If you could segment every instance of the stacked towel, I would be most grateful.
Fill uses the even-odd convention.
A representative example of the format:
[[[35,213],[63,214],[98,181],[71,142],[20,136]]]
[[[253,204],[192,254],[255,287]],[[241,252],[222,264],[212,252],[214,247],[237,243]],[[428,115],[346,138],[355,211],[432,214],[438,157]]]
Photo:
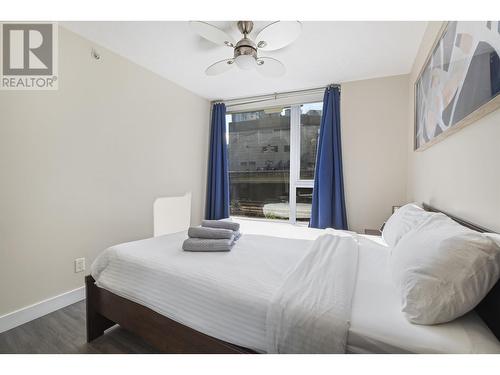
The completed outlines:
[[[201,227],[190,227],[188,231],[189,238],[183,242],[183,249],[186,251],[199,251],[203,252],[220,251],[230,251],[236,240],[238,240],[241,235],[238,223],[227,221],[207,220],[203,220]]]
[[[219,220],[203,220],[202,223],[202,227],[209,228],[223,229],[232,230],[234,233],[235,237],[235,241],[239,239],[241,236],[241,234],[239,230],[240,228],[240,224],[235,222]]]
[[[202,227],[228,229],[234,231],[239,231],[240,225],[239,223],[234,222],[230,221],[218,220],[203,220],[202,223]]]
[[[235,236],[234,232],[232,230],[220,228],[198,227],[190,227],[188,231],[188,236],[191,238],[219,239],[227,239],[231,238]]]
[[[202,252],[223,251],[230,251],[234,244],[234,235],[230,239],[217,239],[195,238],[189,238],[183,242],[183,250],[188,251]]]

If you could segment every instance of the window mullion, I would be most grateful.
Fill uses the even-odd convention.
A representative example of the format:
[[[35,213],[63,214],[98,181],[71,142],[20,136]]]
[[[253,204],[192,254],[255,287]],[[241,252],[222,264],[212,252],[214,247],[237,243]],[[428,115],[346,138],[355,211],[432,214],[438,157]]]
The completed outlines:
[[[297,182],[299,178],[300,158],[300,105],[291,105],[290,120],[290,166],[289,199],[289,219],[290,223],[295,224],[296,222],[296,192]]]

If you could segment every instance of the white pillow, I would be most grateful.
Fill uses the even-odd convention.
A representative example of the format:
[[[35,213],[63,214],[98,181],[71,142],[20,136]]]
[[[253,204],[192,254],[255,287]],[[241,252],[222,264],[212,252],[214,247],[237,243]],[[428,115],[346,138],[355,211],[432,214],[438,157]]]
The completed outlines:
[[[395,211],[395,212],[387,221],[383,229],[382,235],[387,244],[391,247],[396,246],[399,240],[407,233],[419,225],[428,217],[434,213],[427,212],[422,208],[413,203],[411,203],[403,206]]]
[[[500,246],[487,236],[464,227],[442,214],[434,214],[418,227],[404,236],[391,252],[391,265],[393,280],[401,295],[402,311],[410,322],[421,324],[436,324],[450,321],[472,310],[486,295],[498,280],[500,273]]]

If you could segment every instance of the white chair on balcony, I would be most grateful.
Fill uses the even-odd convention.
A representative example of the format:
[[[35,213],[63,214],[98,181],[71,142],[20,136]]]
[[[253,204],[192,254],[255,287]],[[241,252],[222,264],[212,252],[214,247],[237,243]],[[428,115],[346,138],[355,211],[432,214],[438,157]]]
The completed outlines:
[[[186,230],[189,228],[190,224],[191,202],[191,191],[182,196],[170,197],[160,197],[155,200],[153,209],[154,223],[154,236],[156,237],[162,235],[174,233]]]

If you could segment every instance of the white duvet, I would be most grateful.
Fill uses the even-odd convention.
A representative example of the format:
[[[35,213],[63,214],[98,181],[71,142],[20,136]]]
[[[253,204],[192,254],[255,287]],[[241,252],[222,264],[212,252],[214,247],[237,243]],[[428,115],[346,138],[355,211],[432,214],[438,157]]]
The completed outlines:
[[[263,352],[267,350],[265,321],[270,300],[285,278],[287,271],[297,264],[305,254],[311,243],[307,240],[289,239],[258,235],[244,234],[230,252],[210,253],[195,253],[182,251],[182,243],[186,237],[186,232],[173,234],[121,244],[108,248],[99,255],[92,265],[91,272],[98,286],[148,307],[174,320],[206,334],[237,345]]]
[[[267,323],[268,353],[345,353],[351,310],[351,302],[357,275],[358,261],[358,242],[355,236],[348,234],[341,235],[337,232],[333,234],[326,234],[316,239],[304,257],[291,271],[272,299],[267,314]]]
[[[254,235],[243,235],[230,253],[192,253],[182,251],[180,245],[186,233],[170,235],[123,244],[107,249],[92,263],[92,274],[99,286],[149,307],[172,319],[205,333],[233,343],[262,351],[285,353],[344,353],[349,324],[351,299],[356,278],[358,246],[354,236],[331,230],[331,234],[326,234],[314,241],[287,239]],[[221,335],[221,332],[236,332],[236,334]],[[253,314],[254,319],[248,319]]]

